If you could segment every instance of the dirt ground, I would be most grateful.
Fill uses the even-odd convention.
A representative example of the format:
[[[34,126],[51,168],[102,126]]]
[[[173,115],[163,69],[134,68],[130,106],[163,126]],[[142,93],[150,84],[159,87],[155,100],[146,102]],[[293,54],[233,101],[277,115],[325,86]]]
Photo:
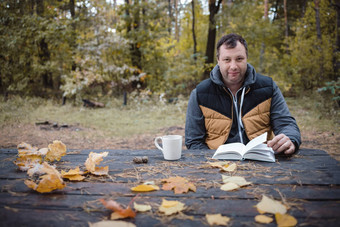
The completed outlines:
[[[28,143],[39,148],[46,147],[55,140],[60,140],[66,145],[68,149],[155,149],[154,142],[153,143],[155,137],[167,134],[175,134],[184,135],[184,126],[175,126],[161,129],[152,134],[135,135],[127,138],[111,137],[106,137],[102,131],[89,128],[85,128],[74,125],[61,126],[49,124],[42,125],[20,124],[7,126],[0,129],[0,148],[15,148],[19,143],[24,142]],[[326,151],[340,162],[340,135],[332,132],[302,131],[302,143],[301,148],[321,149]]]

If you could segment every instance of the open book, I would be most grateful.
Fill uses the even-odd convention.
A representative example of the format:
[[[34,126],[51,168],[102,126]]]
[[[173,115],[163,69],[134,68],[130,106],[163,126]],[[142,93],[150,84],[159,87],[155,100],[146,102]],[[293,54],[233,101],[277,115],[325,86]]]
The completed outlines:
[[[250,141],[245,145],[241,143],[233,143],[220,145],[216,151],[212,158],[215,159],[239,160],[249,159],[254,160],[270,162],[275,162],[275,158],[274,151],[264,143],[267,139],[267,131],[265,133],[257,137]]]

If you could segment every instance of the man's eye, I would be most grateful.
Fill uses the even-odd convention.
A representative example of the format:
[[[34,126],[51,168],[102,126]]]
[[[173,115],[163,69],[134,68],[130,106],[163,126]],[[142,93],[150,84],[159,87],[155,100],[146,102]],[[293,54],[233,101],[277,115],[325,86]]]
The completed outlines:
[[[230,62],[230,59],[226,59],[223,61],[227,62]]]
[[[241,61],[245,58],[237,58],[237,61]]]

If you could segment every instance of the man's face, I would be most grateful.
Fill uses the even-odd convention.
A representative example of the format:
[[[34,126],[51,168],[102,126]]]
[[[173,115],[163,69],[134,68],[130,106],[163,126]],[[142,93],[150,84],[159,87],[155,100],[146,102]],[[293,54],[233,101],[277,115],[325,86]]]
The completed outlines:
[[[238,41],[235,48],[226,49],[226,45],[222,45],[219,52],[220,52],[218,60],[218,64],[220,68],[220,71],[222,75],[222,79],[225,85],[229,88],[233,90],[238,89],[242,86],[247,68],[247,59],[246,50],[244,46]]]

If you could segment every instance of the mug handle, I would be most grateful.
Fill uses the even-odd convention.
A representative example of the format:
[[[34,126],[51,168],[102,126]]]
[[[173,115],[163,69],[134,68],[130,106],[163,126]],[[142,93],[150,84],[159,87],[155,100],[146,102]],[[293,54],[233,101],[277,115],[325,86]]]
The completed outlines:
[[[154,141],[156,147],[163,152],[163,148],[158,144],[158,140],[162,140],[162,137],[156,137]]]

